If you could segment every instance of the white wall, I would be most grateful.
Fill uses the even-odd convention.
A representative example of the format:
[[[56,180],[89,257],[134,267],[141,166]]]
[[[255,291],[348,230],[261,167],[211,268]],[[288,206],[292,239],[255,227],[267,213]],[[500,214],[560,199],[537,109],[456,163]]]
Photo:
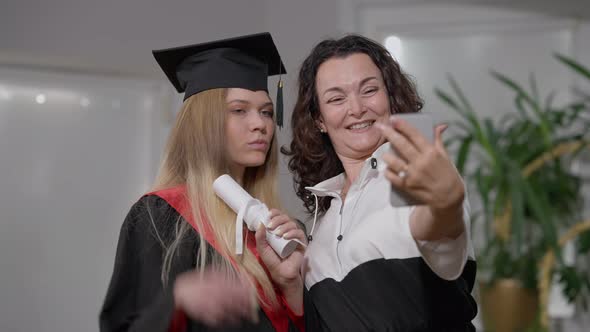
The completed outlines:
[[[425,110],[433,113],[442,120],[447,120],[454,115],[433,93],[436,87],[449,91],[447,76],[452,75],[470,99],[480,115],[496,118],[514,110],[511,97],[513,93],[490,76],[490,71],[494,70],[506,75],[528,87],[529,75],[535,74],[541,95],[546,95],[551,91],[558,92],[556,103],[563,102],[569,98],[567,88],[572,79],[571,73],[553,59],[553,53],[572,54],[575,22],[561,19],[554,19],[539,15],[478,7],[425,5],[417,6],[408,5],[389,10],[366,8],[362,14],[362,30],[383,42],[388,35],[395,35],[401,38],[401,54],[396,54],[403,68],[416,79],[419,90],[425,101]]]
[[[148,1],[3,0],[0,12],[0,86],[20,89],[23,94],[7,101],[7,94],[0,88],[0,240],[0,331],[96,331],[98,312],[112,268],[117,232],[130,204],[152,181],[163,142],[178,104],[178,96],[173,93],[152,59],[151,49],[270,30],[286,64],[285,110],[291,110],[296,98],[296,75],[302,60],[319,40],[346,32],[359,32],[382,41],[386,33],[405,31],[408,59],[404,64],[415,77],[427,101],[427,109],[438,110],[442,107],[431,95],[432,86],[444,86],[444,73],[451,71],[474,98],[489,104],[488,89],[503,96],[510,93],[497,87],[486,72],[486,66],[510,73],[524,80],[529,71],[556,79],[541,88],[548,89],[573,80],[543,53],[551,46],[570,51],[585,63],[590,64],[590,24],[574,26],[563,23],[532,25],[539,27],[516,34],[496,31],[492,34],[454,35],[466,25],[447,29],[446,37],[431,35],[433,19],[453,14],[436,15],[424,8],[416,10],[415,4],[429,1],[399,1],[343,0],[321,1],[224,0],[212,1]],[[287,210],[299,217],[303,216],[299,202],[292,190],[291,178],[283,162],[281,169],[281,196]],[[31,98],[42,90],[49,91],[46,105],[34,105]],[[279,142],[286,145],[290,140],[290,132],[284,128],[279,134]],[[83,95],[91,101],[89,108],[80,107],[79,100]],[[115,110],[110,100],[119,99],[122,105],[134,105]],[[61,73],[32,70],[47,67],[59,69]],[[531,15],[504,13],[514,20]],[[529,47],[519,54],[512,48],[525,45]],[[487,114],[500,107],[482,106]],[[276,78],[269,87],[274,100]],[[154,98],[151,105],[145,103],[146,94]],[[526,57],[534,60],[522,65],[517,64]],[[479,25],[479,33],[491,27]],[[287,127],[291,116],[286,113]],[[472,48],[475,41],[481,48]]]
[[[151,82],[101,77],[0,68],[0,153],[2,157],[0,183],[0,264],[0,331],[96,331],[97,316],[112,269],[117,237],[122,219],[133,200],[148,188],[148,180],[152,171],[154,124],[156,117],[154,99],[158,87]],[[45,104],[38,104],[35,99],[40,93],[46,96]]]

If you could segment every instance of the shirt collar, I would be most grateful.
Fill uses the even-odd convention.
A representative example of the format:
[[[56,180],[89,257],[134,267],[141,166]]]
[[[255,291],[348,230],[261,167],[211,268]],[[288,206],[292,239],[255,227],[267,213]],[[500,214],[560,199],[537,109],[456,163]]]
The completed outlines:
[[[370,175],[374,175],[385,170],[386,166],[382,159],[384,153],[390,150],[390,145],[388,141],[376,149],[370,157],[366,159],[362,170],[357,181],[361,181],[361,186]],[[343,172],[338,175],[323,181],[311,187],[304,187],[309,191],[319,196],[335,196],[339,195],[343,188],[345,183],[345,173]],[[377,163],[376,169],[373,169],[371,165],[372,159],[375,159]]]

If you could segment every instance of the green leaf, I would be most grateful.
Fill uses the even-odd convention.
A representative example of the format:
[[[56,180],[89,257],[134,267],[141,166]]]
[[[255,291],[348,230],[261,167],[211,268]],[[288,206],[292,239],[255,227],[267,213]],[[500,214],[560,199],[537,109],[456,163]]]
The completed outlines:
[[[526,109],[525,105],[525,101],[523,96],[519,94],[518,93],[515,97],[514,102],[517,112],[518,111],[522,118],[526,119],[530,119],[530,118]]]
[[[462,103],[463,109],[470,113],[474,112],[472,107],[465,96],[462,91],[459,87],[457,83],[452,76],[448,75],[448,79],[452,89],[459,99],[460,102]]]
[[[470,149],[470,147],[473,141],[473,136],[469,136],[465,137],[460,146],[456,162],[456,166],[459,172],[462,174],[464,173],[464,169],[465,165]]]
[[[492,76],[493,76],[502,83],[510,88],[522,97],[522,101],[529,105],[537,116],[539,120],[545,136],[545,140],[547,143],[550,136],[550,124],[547,120],[539,104],[534,97],[530,95],[517,83],[503,74],[493,71],[492,72]]]
[[[530,73],[529,76],[529,83],[531,87],[531,96],[533,100],[534,100],[536,104],[539,104],[539,99],[540,101],[538,89],[535,77],[533,73]]]
[[[446,104],[452,109],[459,112],[461,114],[465,113],[463,111],[457,103],[450,95],[443,91],[437,88],[434,89],[436,95]]]
[[[578,236],[577,241],[577,252],[581,255],[585,255],[589,253],[590,251],[590,231],[586,231]]]
[[[469,124],[468,123],[460,122],[453,122],[453,126],[459,128],[469,135],[473,135],[474,131],[474,128],[469,126]]]
[[[512,231],[514,235],[514,240],[513,242],[516,248],[516,253],[518,256],[522,255],[522,246],[525,245],[523,239],[523,235],[525,231],[524,204],[523,194],[524,180],[521,175],[519,167],[513,165],[510,169],[508,176],[511,184],[510,189],[510,197],[512,208]]]
[[[511,79],[504,75],[498,72],[492,70],[491,73],[492,76],[499,81],[510,88],[515,92],[520,95],[521,95],[528,100],[532,102],[533,100],[520,85]]]
[[[539,197],[540,193],[532,190],[528,182],[523,182],[523,190],[526,201],[533,215],[540,225],[543,233],[544,243],[546,249],[553,249],[560,262],[562,259],[560,255],[561,250],[558,244],[558,231],[551,220],[550,215],[546,210],[546,206]]]
[[[587,78],[588,79],[590,79],[590,69],[587,68],[570,58],[560,54],[554,54],[555,57],[561,62],[577,73]]]
[[[551,91],[546,98],[544,104],[544,108],[548,110],[552,108],[552,105],[556,94],[555,91]]]

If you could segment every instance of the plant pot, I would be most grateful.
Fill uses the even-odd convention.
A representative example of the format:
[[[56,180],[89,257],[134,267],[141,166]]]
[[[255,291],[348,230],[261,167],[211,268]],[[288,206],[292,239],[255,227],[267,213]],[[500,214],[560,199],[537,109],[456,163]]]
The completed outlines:
[[[538,297],[536,292],[529,289],[524,288],[518,279],[499,279],[491,284],[480,281],[480,302],[484,327],[486,332],[517,332],[524,331],[533,325],[536,316],[538,312]]]

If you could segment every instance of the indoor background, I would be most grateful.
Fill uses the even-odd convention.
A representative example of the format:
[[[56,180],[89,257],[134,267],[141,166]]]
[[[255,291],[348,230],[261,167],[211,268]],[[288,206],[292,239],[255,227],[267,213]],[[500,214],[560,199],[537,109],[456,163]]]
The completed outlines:
[[[588,90],[590,84],[555,60],[554,53],[566,55],[590,68],[590,2],[586,0],[551,1],[517,0],[390,0],[275,1],[271,0],[228,1],[80,0],[1,0],[0,11],[0,331],[98,331],[98,314],[111,275],[119,228],[131,204],[148,190],[156,172],[163,145],[181,100],[160,71],[151,54],[151,50],[265,31],[271,32],[288,71],[285,80],[286,127],[278,132],[281,145],[290,142],[289,118],[296,96],[296,77],[301,62],[319,40],[349,32],[359,33],[385,44],[407,73],[413,76],[425,101],[424,109],[442,123],[456,120],[458,116],[433,93],[435,88],[449,90],[448,74],[453,76],[475,107],[479,116],[496,119],[514,110],[512,92],[489,75],[492,68],[526,85],[534,72],[541,95],[556,90],[555,103],[566,103],[573,99],[572,87]],[[566,304],[557,296],[551,301],[554,330],[589,331],[590,315],[579,306]],[[280,180],[281,197],[288,212],[302,219],[306,217],[293,191],[291,177],[283,161]],[[572,167],[589,178],[590,161],[582,156]],[[588,218],[590,206],[588,182],[584,182],[583,214]],[[276,81],[274,77],[269,86],[274,100]],[[482,237],[474,231],[474,242]],[[474,323],[482,327],[479,316]]]

